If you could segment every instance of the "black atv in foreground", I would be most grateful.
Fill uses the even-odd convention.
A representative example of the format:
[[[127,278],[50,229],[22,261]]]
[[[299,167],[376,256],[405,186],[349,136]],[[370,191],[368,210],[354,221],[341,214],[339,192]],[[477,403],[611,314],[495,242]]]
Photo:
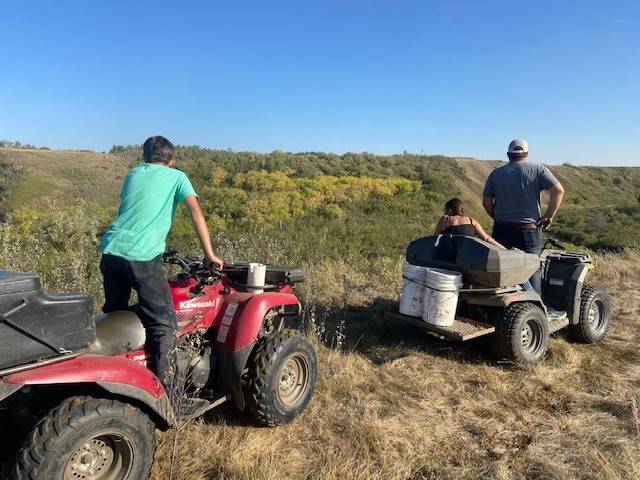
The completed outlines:
[[[443,338],[464,341],[490,334],[490,346],[497,357],[525,365],[535,364],[543,358],[547,350],[550,334],[568,327],[571,338],[582,343],[594,343],[603,341],[611,321],[611,304],[609,296],[601,287],[584,284],[588,272],[596,266],[590,254],[564,251],[555,239],[545,241],[541,258],[518,250],[503,250],[476,238],[462,236],[441,235],[416,239],[407,248],[406,259],[409,264],[423,267],[442,268],[462,273],[463,286],[458,291],[458,304],[453,325],[431,325],[420,318],[387,311],[387,315],[415,325],[422,330]],[[542,299],[536,292],[523,290],[521,286],[539,266],[541,259],[543,263],[542,274]],[[554,319],[548,316],[548,309],[566,311],[566,318]],[[545,248],[550,244],[557,249]]]

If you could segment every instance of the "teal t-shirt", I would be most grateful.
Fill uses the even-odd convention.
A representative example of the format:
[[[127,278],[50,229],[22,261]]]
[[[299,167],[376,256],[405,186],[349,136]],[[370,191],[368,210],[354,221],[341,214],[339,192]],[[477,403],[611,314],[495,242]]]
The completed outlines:
[[[191,195],[197,196],[187,176],[181,171],[157,164],[144,163],[136,166],[128,173],[124,181],[120,197],[121,201],[117,217],[108,228],[101,242],[100,249],[102,253],[114,255],[128,260],[139,261],[148,261],[163,253],[166,247],[166,237],[171,226],[177,205]]]

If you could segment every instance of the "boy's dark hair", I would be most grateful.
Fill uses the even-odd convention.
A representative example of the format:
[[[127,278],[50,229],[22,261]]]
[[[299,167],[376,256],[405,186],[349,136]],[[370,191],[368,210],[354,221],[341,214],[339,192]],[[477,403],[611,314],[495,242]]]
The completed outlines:
[[[146,140],[143,146],[143,154],[146,163],[152,163],[157,162],[167,164],[173,159],[174,153],[174,146],[169,140],[161,136],[153,136]]]

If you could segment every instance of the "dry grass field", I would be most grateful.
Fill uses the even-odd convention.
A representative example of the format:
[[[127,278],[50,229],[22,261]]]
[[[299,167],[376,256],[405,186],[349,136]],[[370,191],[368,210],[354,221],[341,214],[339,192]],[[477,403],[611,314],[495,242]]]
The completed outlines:
[[[309,272],[309,280],[299,292],[311,308],[306,323],[328,341],[316,342],[319,364],[318,386],[308,409],[293,423],[275,428],[256,428],[248,417],[228,406],[209,413],[203,418],[185,423],[179,430],[161,433],[152,479],[164,479],[300,479],[632,479],[640,477],[640,251],[632,249],[622,253],[598,255],[598,266],[589,280],[608,289],[613,299],[613,322],[604,343],[596,345],[578,345],[561,334],[552,338],[546,360],[530,369],[494,361],[482,339],[470,344],[452,343],[428,337],[383,316],[382,311],[393,306],[400,289],[401,261],[394,265],[381,265],[379,278],[355,274],[347,265],[321,265]]]

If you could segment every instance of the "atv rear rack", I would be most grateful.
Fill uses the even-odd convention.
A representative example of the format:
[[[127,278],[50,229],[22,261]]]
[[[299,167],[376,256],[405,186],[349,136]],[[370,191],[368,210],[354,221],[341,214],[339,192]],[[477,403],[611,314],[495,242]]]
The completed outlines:
[[[490,325],[485,324],[463,317],[456,317],[452,326],[439,326],[430,324],[425,322],[419,318],[406,315],[396,312],[386,311],[385,315],[416,326],[420,329],[429,333],[438,335],[445,338],[458,341],[466,341],[495,332],[495,327]]]

